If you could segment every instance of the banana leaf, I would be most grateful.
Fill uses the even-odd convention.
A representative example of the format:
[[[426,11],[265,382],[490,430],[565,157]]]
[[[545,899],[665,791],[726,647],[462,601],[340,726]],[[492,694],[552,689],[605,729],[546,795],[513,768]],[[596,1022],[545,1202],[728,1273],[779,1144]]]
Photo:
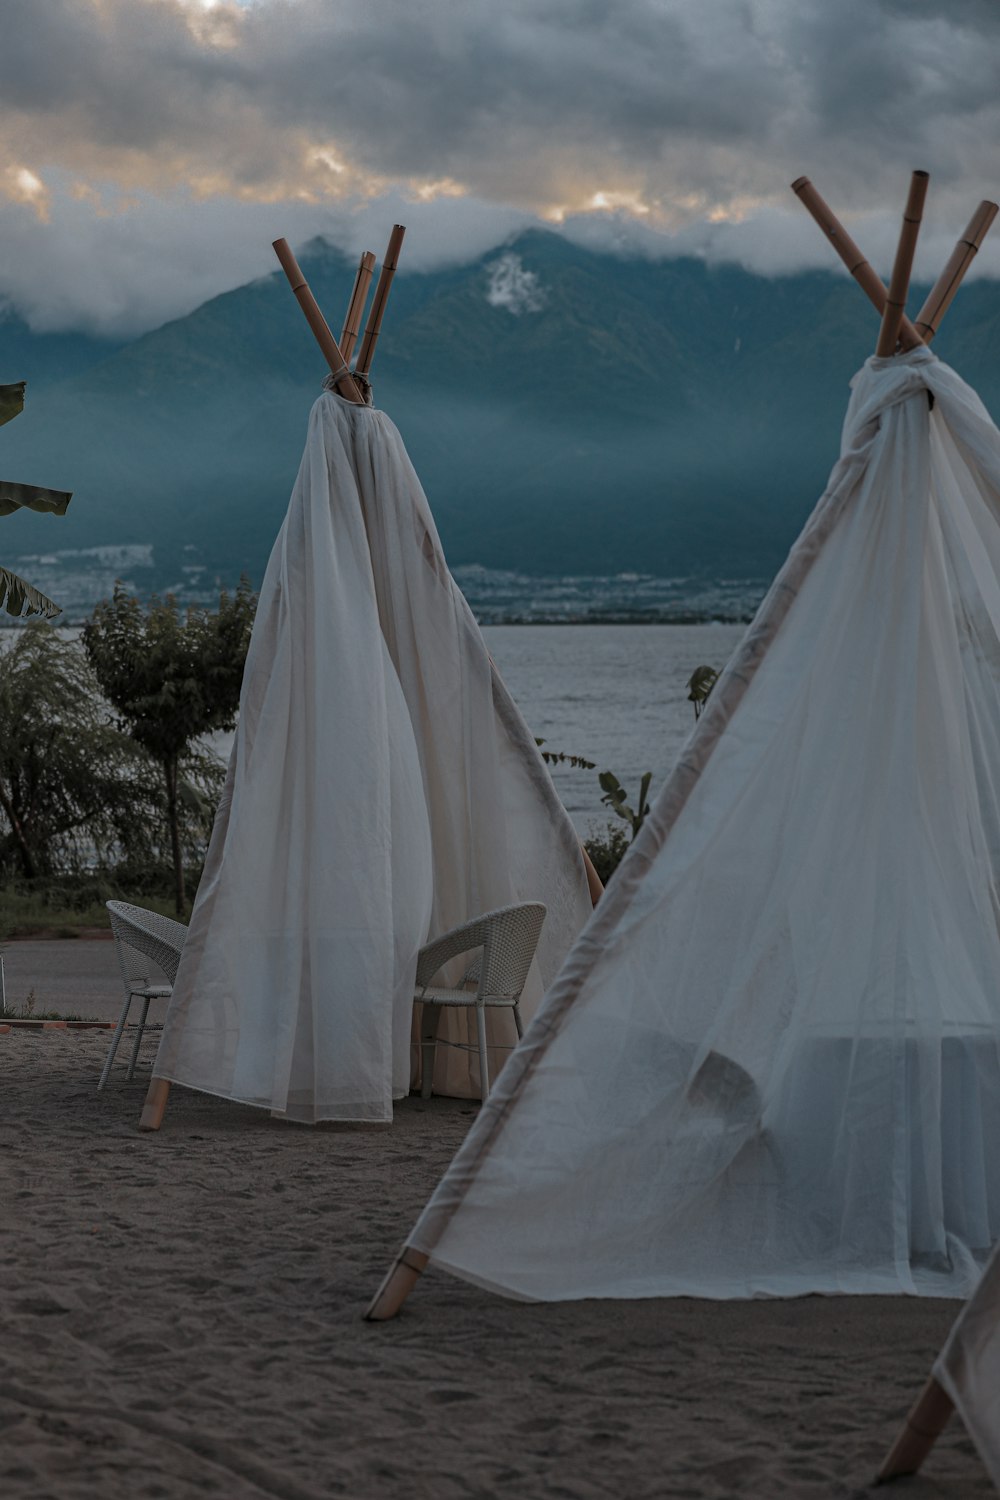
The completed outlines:
[[[13,384],[0,384],[0,426],[4,424],[20,414],[23,409],[24,402],[25,382],[21,381]]]
[[[0,566],[0,608],[5,608],[7,613],[14,616],[42,615],[47,618],[51,618],[60,613],[61,607],[10,570]]]
[[[62,492],[41,487],[6,481],[0,481],[0,516],[8,515],[20,508],[26,508],[36,512],[64,515],[73,492]]]

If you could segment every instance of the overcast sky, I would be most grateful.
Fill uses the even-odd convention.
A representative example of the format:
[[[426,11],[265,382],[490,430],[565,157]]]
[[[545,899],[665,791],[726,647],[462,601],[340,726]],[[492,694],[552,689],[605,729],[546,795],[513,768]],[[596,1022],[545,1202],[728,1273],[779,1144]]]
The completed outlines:
[[[465,260],[492,247],[525,224],[541,222],[594,243],[656,255],[696,253],[770,272],[834,263],[831,251],[788,190],[791,179],[806,173],[845,218],[873,262],[888,269],[911,168],[926,168],[932,177],[917,273],[934,276],[979,199],[1000,197],[1000,0],[482,0],[1,0],[0,79],[5,150],[0,161],[0,293],[38,328],[133,333],[189,310],[205,298],[274,268],[270,242],[282,233],[297,244],[320,232],[352,251],[382,249],[393,220],[408,224],[404,268]],[[978,270],[1000,276],[1000,227],[979,258]]]

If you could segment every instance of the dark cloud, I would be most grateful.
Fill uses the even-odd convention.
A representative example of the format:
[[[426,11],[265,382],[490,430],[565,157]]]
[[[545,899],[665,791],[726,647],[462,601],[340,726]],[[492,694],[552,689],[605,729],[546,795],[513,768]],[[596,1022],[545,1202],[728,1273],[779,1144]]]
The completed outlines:
[[[777,269],[829,254],[790,221],[788,183],[803,171],[867,227],[874,257],[889,258],[910,167],[924,166],[934,177],[924,255],[944,249],[980,196],[998,196],[995,144],[1000,128],[1000,6],[985,0],[521,0],[491,4],[433,0],[270,0],[211,8],[168,0],[0,0],[0,79],[8,162],[39,177],[52,193],[48,229],[31,217],[45,203],[7,173],[13,207],[0,200],[0,232],[25,244],[63,233],[70,222],[95,251],[113,235],[116,193],[134,197],[124,238],[151,242],[168,219],[172,260],[151,273],[165,287],[197,259],[183,253],[184,229],[203,248],[219,244],[218,285],[232,284],[249,258],[220,244],[225,224],[258,224],[280,205],[283,223],[351,238],[371,205],[416,198],[422,224],[442,255],[483,247],[482,224],[502,235],[526,215],[573,217],[572,231],[614,243],[626,232],[656,254],[685,248]],[[644,229],[605,212],[579,217],[602,206],[627,210]],[[16,290],[16,281],[0,267],[0,290]],[[100,299],[112,322],[127,314]]]

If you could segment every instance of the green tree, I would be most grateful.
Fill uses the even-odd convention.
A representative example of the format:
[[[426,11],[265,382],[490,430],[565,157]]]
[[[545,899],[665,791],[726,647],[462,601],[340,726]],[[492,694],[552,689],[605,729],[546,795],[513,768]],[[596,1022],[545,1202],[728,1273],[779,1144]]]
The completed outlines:
[[[43,615],[50,618],[60,612],[60,606],[8,569],[0,566],[0,606],[13,616]],[[65,514],[72,494],[9,481],[0,481],[0,516],[5,516],[23,508],[60,515]],[[0,385],[0,427],[21,413],[24,405],[25,382]]]
[[[60,639],[50,626],[37,621],[26,627],[0,656],[0,875],[33,880],[59,872],[76,871],[110,856],[137,821],[137,804],[148,798],[150,767],[131,741],[109,724],[107,710],[79,645]]]
[[[173,597],[151,599],[148,610],[117,584],[112,599],[101,602],[83,629],[83,642],[91,666],[122,727],[155,761],[162,775],[171,847],[177,912],[184,912],[185,886],[181,828],[186,791],[181,774],[183,759],[191,754],[202,735],[235,727],[244,665],[256,601],[245,578],[233,595],[222,592],[217,611],[192,606],[182,615]]]
[[[62,640],[49,625],[36,621],[28,625],[0,654],[0,881],[40,889],[45,901],[69,884],[92,905],[97,887],[123,884],[128,899],[172,885],[171,845],[160,769],[144,749],[114,725],[80,642]],[[195,749],[180,763],[181,847],[188,866],[203,859],[225,771],[216,755]]]

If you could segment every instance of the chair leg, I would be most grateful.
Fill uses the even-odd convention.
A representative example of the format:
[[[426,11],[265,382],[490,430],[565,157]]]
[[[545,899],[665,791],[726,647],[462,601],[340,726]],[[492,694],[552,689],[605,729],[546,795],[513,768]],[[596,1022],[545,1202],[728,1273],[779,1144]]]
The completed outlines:
[[[147,995],[144,999],[142,1011],[137,1030],[136,1037],[126,1077],[126,1081],[132,1081],[138,1057],[147,1017],[151,998]]]
[[[113,1036],[109,1051],[98,1085],[99,1092],[106,1086],[131,1006],[132,997],[131,992],[127,997]]]
[[[485,1006],[476,1004],[476,1011],[481,1077],[481,1098],[483,1102],[487,1099],[490,1087],[485,1016]]]
[[[513,1015],[517,1034],[519,1041],[523,1035],[523,1025],[520,1011],[518,1003],[513,1006]]]
[[[432,1093],[433,1078],[440,1007],[425,1001],[423,1005],[421,1032],[421,1097],[425,1099],[430,1098]]]

